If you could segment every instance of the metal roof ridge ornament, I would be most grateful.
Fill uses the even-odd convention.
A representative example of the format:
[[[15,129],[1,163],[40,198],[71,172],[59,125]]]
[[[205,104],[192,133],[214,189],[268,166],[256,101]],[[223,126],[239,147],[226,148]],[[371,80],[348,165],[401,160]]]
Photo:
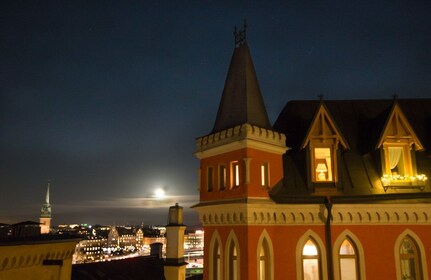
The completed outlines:
[[[244,19],[244,21],[243,28],[242,28],[238,30],[236,26],[235,25],[233,34],[234,32],[235,42],[235,48],[240,47],[240,46],[245,44],[246,40],[246,32],[247,26],[246,19]]]

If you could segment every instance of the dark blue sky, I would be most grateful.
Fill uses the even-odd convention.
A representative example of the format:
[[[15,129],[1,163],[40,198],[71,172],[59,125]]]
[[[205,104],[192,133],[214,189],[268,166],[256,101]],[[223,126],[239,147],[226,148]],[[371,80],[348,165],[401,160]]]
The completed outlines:
[[[232,32],[234,25],[241,26],[244,18],[248,21],[247,37],[269,116],[273,123],[286,102],[293,99],[315,99],[322,93],[325,99],[342,99],[391,98],[395,93],[401,98],[431,96],[431,2],[426,1],[10,1],[0,2],[0,222],[10,223],[25,220],[37,220],[45,194],[47,180],[52,179],[53,223],[166,223],[167,207],[175,202],[188,206],[197,202],[197,171],[199,164],[193,155],[195,138],[209,133],[212,128],[234,44]],[[162,186],[170,197],[167,202],[152,199],[153,191]],[[186,208],[186,223],[197,224],[197,214]]]

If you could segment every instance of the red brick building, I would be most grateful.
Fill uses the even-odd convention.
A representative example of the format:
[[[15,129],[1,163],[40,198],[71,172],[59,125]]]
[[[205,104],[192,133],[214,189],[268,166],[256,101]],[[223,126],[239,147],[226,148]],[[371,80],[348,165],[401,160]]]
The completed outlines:
[[[235,46],[214,126],[210,133],[196,140],[196,155],[200,161],[200,202],[196,207],[205,230],[205,279],[428,279],[428,273],[431,269],[431,189],[427,176],[431,176],[431,99],[353,100],[289,101],[272,126],[269,121],[245,36],[245,29],[236,34]]]

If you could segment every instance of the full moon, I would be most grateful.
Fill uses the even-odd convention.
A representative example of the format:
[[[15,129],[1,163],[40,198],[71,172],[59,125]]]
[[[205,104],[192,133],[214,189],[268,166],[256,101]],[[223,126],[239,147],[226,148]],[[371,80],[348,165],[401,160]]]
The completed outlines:
[[[165,197],[165,191],[163,189],[159,188],[160,189],[156,189],[155,192],[155,197],[159,199],[161,199]]]

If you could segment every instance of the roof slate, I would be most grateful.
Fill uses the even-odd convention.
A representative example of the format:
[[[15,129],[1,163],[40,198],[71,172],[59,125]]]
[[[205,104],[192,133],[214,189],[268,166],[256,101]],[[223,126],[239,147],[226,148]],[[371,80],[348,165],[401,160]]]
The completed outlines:
[[[243,124],[248,123],[262,128],[271,129],[271,127],[262,96],[253,63],[247,43],[245,42],[234,49],[227,76],[215,123],[211,133],[217,132]]]
[[[357,196],[393,193],[422,192],[419,190],[389,190],[385,192],[382,187],[380,179],[382,175],[380,153],[376,146],[394,104],[394,99],[386,100],[325,100],[324,104],[349,145],[349,150],[339,150],[339,181],[336,185],[339,191],[338,196]],[[305,100],[301,101],[289,101],[284,108],[274,124],[274,130],[285,133],[287,146],[291,148],[284,156],[284,179],[276,185],[271,192],[271,197],[276,201],[282,201],[288,197],[317,195],[312,193],[315,187],[307,177],[307,148],[301,150],[300,146],[305,137],[321,101],[317,100]],[[431,99],[397,99],[398,104],[424,147],[424,151],[415,152],[418,173],[423,173],[431,177],[431,162],[430,158],[431,144]],[[430,184],[429,179],[423,192],[430,192]]]

